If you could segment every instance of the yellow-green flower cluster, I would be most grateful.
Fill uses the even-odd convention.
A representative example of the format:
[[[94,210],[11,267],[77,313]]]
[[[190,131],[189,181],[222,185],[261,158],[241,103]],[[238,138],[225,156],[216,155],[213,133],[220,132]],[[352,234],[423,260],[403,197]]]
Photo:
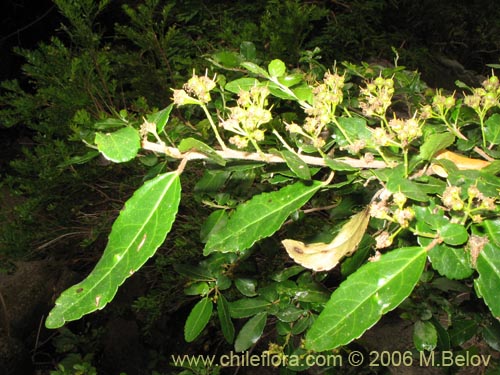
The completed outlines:
[[[360,107],[364,115],[370,117],[377,117],[381,118],[384,117],[388,108],[391,104],[392,97],[394,93],[394,82],[392,78],[384,78],[380,76],[371,82],[368,82],[365,88],[361,88],[360,93],[361,94],[360,101]]]
[[[265,130],[260,129],[261,126],[271,121],[272,117],[270,110],[266,108],[267,104],[267,97],[270,93],[267,86],[254,86],[249,91],[241,90],[239,96],[236,107],[229,108],[230,112],[229,118],[220,122],[220,126],[229,131],[237,134],[230,138],[229,142],[239,148],[244,148],[248,146],[248,142],[258,142],[263,140]]]
[[[477,112],[485,112],[494,107],[499,105],[500,91],[500,85],[498,77],[494,75],[482,82],[482,87],[472,89],[472,94],[464,96],[464,104],[472,108]]]
[[[326,125],[334,121],[337,106],[343,101],[343,91],[345,77],[336,73],[327,72],[324,76],[322,83],[317,84],[312,90],[313,96],[312,105],[304,110],[307,116],[302,127],[296,124],[287,124],[287,130],[291,133],[296,133],[300,134],[309,140],[315,148],[320,148],[325,145],[325,140],[321,135]]]
[[[422,135],[421,125],[415,118],[404,119],[406,120],[398,119],[394,118],[389,121],[389,129],[395,134],[397,138],[400,142],[402,147],[406,147],[415,139]]]
[[[210,91],[216,87],[215,79],[215,75],[213,79],[212,79],[207,76],[199,76],[193,73],[193,76],[184,84],[183,89],[179,90],[173,90],[173,102],[178,106],[190,104],[205,104],[211,101]]]
[[[476,185],[471,185],[467,190],[467,197],[462,197],[462,192],[461,187],[455,186],[448,186],[444,191],[441,198],[444,206],[449,209],[455,211],[464,211],[466,215],[469,215],[474,222],[481,222],[482,218],[480,214],[481,211],[492,211],[496,209],[496,198],[485,196],[478,188]]]
[[[407,198],[405,194],[401,192],[397,192],[393,194],[387,190],[384,190],[374,202],[370,206],[370,216],[393,223],[398,225],[399,228],[392,234],[387,231],[381,232],[375,239],[377,248],[384,248],[390,246],[392,243],[393,239],[402,228],[408,228],[410,223],[415,216],[414,210],[410,207],[404,207],[407,201]]]

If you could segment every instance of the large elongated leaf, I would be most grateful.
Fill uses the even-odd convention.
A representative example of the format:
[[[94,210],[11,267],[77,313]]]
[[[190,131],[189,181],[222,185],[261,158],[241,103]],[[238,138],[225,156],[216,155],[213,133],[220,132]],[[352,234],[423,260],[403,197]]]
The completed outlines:
[[[483,298],[486,304],[496,318],[500,318],[500,301],[498,297],[498,291],[500,288],[500,247],[490,242],[486,244],[480,253],[477,259],[477,271],[480,276],[474,280],[474,286],[479,296]]]
[[[230,217],[226,225],[217,232],[212,233],[204,249],[204,255],[207,255],[215,251],[226,252],[242,251],[252,246],[256,241],[269,236],[278,230],[289,215],[307,202],[323,185],[321,182],[315,181],[308,185],[299,182],[281,189],[281,190],[269,193],[263,193],[254,197],[246,203],[239,205],[235,212]]]
[[[68,289],[57,299],[56,304],[48,316],[46,323],[47,328],[57,328],[62,326],[65,322],[79,319],[84,315],[103,308],[114,297],[119,286],[151,257],[163,242],[173,223],[178,209],[181,187],[178,172],[171,172],[157,176],[144,184],[126,203],[124,208],[114,223],[109,238],[107,246],[102,257],[93,270],[86,279]]]
[[[323,351],[336,348],[346,344],[359,337],[379,320],[381,316],[399,305],[412,291],[422,273],[426,258],[426,249],[419,247],[410,247],[395,250],[382,256],[379,261],[366,264],[353,274],[347,278],[333,294],[323,310],[308,332],[306,338],[306,348],[317,351]]]

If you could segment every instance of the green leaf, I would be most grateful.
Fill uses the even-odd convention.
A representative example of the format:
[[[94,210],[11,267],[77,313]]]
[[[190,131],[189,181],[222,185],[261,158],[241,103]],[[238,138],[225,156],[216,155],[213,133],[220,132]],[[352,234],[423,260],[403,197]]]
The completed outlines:
[[[267,313],[259,313],[246,322],[240,331],[236,339],[235,344],[235,351],[240,352],[245,351],[258,341],[262,334],[267,320]]]
[[[284,308],[281,309],[275,314],[278,319],[283,322],[293,322],[297,320],[304,314],[304,310],[298,308],[292,305],[289,305]]]
[[[92,150],[85,153],[87,154],[74,156],[63,162],[58,165],[59,168],[63,168],[71,165],[78,164],[83,164],[93,159],[99,155],[99,151]]]
[[[236,288],[245,296],[248,297],[253,297],[257,295],[256,290],[257,285],[257,281],[253,279],[243,278],[238,278],[234,280]]]
[[[46,328],[57,328],[63,326],[65,322],[79,319],[84,315],[102,308],[113,299],[119,286],[151,257],[162,243],[170,230],[176,216],[180,199],[181,187],[178,172],[170,172],[156,177],[144,183],[125,204],[124,208],[114,223],[104,253],[92,272],[88,275],[86,279],[63,292],[56,302],[46,321]]]
[[[443,239],[444,243],[451,245],[461,245],[465,243],[468,239],[468,233],[464,226],[456,223],[450,223],[450,222],[445,225],[439,229],[439,236]]]
[[[95,138],[95,142],[99,150],[107,159],[117,163],[125,162],[134,158],[137,154],[141,146],[139,132],[135,129],[130,127],[126,127],[112,133],[96,133]]]
[[[186,321],[184,328],[184,335],[185,341],[190,342],[194,341],[204,329],[208,323],[210,319],[213,309],[213,303],[211,299],[207,296],[199,301],[193,308],[190,313]]]
[[[159,111],[148,116],[148,121],[156,124],[156,127],[157,133],[161,133],[166,125],[169,119],[171,111],[172,111],[174,104],[175,103],[171,103],[170,105],[160,111]]]
[[[308,103],[312,105],[313,97],[312,88],[308,85],[304,84],[292,89],[293,92],[298,99]]]
[[[208,240],[211,232],[213,231],[215,232],[220,230],[226,224],[227,220],[227,212],[223,209],[212,212],[202,225],[200,232],[200,238],[201,242],[206,243]]]
[[[254,298],[245,298],[234,301],[229,303],[230,313],[231,317],[236,318],[243,318],[251,316],[261,312],[265,312],[271,305],[270,302],[260,297]]]
[[[261,85],[260,84],[260,83],[257,79],[253,78],[241,78],[227,83],[224,88],[227,91],[237,94],[241,91],[249,91],[252,87]]]
[[[257,65],[257,64],[250,62],[243,62],[239,65],[251,72],[257,75],[261,76],[265,78],[270,78],[269,74],[262,68]]]
[[[235,332],[234,326],[231,319],[230,314],[229,305],[225,297],[221,293],[217,299],[217,310],[220,323],[223,334],[226,340],[230,344],[232,344],[234,340]]]
[[[474,270],[470,266],[467,253],[463,248],[454,248],[444,245],[437,245],[428,252],[428,255],[432,263],[432,266],[440,275],[445,276],[449,279],[456,279],[460,280],[471,276]]]
[[[457,319],[452,321],[452,325],[449,329],[450,341],[453,346],[459,346],[474,337],[477,332],[478,328],[478,324],[474,320],[470,319]]]
[[[108,130],[116,128],[121,128],[127,125],[127,123],[124,119],[118,118],[109,118],[102,120],[98,121],[94,124],[94,128],[98,130]]]
[[[497,114],[494,114],[485,121],[485,136],[487,141],[492,144],[499,144],[500,142],[500,114],[496,113]]]
[[[500,323],[496,320],[489,322],[483,326],[482,335],[484,339],[490,347],[497,351],[500,351]]]
[[[368,128],[365,119],[358,117],[337,117],[338,122],[344,131],[351,141],[360,140],[364,140],[371,144],[372,134]],[[338,136],[343,138],[343,133],[337,133]]]
[[[473,281],[477,294],[484,299],[485,302],[491,311],[494,317],[500,318],[500,300],[498,297],[498,290],[500,290],[500,248],[491,242],[486,244],[480,253],[477,259],[476,267],[479,277]]]
[[[283,61],[282,61],[278,59],[273,59],[268,65],[268,70],[271,77],[279,77],[283,76],[286,72],[286,67]]]
[[[403,193],[410,199],[417,201],[424,202],[428,201],[428,197],[422,190],[418,184],[405,178],[402,173],[391,173],[386,186],[389,191],[393,193],[399,192]]]
[[[380,260],[366,264],[353,274],[348,277],[333,294],[323,310],[308,332],[306,338],[306,348],[316,351],[330,350],[346,344],[359,337],[379,320],[381,316],[399,305],[411,292],[422,274],[426,258],[426,249],[419,247],[409,247],[395,250],[381,256]]]
[[[226,252],[242,251],[249,248],[257,241],[271,235],[279,229],[290,214],[298,209],[308,201],[324,184],[314,180],[311,184],[307,185],[300,182],[287,186],[278,191],[267,193],[263,193],[253,197],[252,199],[238,206],[236,210],[229,218],[226,225],[220,231],[212,233],[208,240],[204,250],[204,255],[207,255],[215,251]]]
[[[421,146],[419,156],[424,160],[428,161],[432,159],[437,152],[446,148],[454,143],[455,136],[448,132],[444,133],[434,133],[425,138],[424,142]]]
[[[229,69],[238,67],[242,60],[242,56],[238,53],[227,51],[223,51],[212,54],[207,60],[220,67],[229,68]]]
[[[325,157],[324,159],[327,166],[334,171],[352,171],[360,169],[352,166],[348,164],[338,160]]]
[[[240,45],[240,55],[244,57],[246,61],[251,61],[256,59],[256,48],[254,43],[249,41],[242,41]]]
[[[485,228],[488,235],[489,240],[494,243],[498,246],[500,246],[500,219],[495,219],[493,220],[486,220],[482,222],[484,228]]]
[[[280,83],[287,87],[291,87],[303,81],[303,75],[301,74],[292,74],[284,76],[278,78],[279,83]]]
[[[271,275],[271,279],[277,282],[280,282],[288,279],[304,271],[304,267],[303,267],[299,265],[295,265],[288,268],[287,268],[275,273],[275,274]]]
[[[204,282],[196,282],[189,285],[184,289],[184,294],[191,296],[197,295],[201,296],[205,296],[210,291],[210,287],[208,283],[203,281]]]
[[[286,150],[281,150],[280,153],[290,170],[294,173],[300,178],[306,180],[311,180],[311,174],[308,165],[296,154],[290,151]]]
[[[436,329],[432,323],[428,321],[423,321],[419,320],[415,322],[413,332],[413,341],[416,349],[420,351],[426,350],[430,352],[436,348],[437,344],[437,333]]]
[[[179,151],[183,153],[193,150],[198,151],[208,156],[212,160],[221,166],[225,166],[226,160],[221,156],[212,148],[203,142],[193,138],[184,138],[180,143],[178,147]]]

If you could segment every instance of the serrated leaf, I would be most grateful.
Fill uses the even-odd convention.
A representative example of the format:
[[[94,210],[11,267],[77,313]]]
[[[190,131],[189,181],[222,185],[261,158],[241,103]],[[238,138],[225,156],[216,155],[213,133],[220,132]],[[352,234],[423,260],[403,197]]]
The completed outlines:
[[[436,329],[432,323],[428,321],[423,321],[419,320],[415,322],[413,330],[413,341],[416,349],[420,351],[426,350],[430,352],[436,348],[437,344],[437,333]]]
[[[210,319],[213,309],[213,303],[211,299],[207,296],[199,301],[193,308],[190,313],[186,321],[184,328],[184,337],[187,342],[191,342],[195,340],[207,325]]]
[[[126,127],[112,133],[96,133],[95,138],[95,142],[99,150],[107,159],[117,163],[125,162],[134,158],[137,154],[141,146],[139,132],[135,129],[130,127]]]
[[[231,317],[236,318],[243,318],[255,315],[255,314],[266,311],[272,304],[268,301],[259,297],[254,298],[245,298],[234,301],[229,303],[230,313]]]
[[[333,294],[323,310],[308,332],[306,338],[306,348],[316,351],[330,350],[346,344],[359,337],[379,320],[381,316],[399,305],[411,292],[422,274],[426,258],[426,249],[419,247],[410,247],[394,250],[381,256],[380,260],[366,264],[353,274],[348,277]]]
[[[257,64],[250,62],[246,61],[248,62],[243,62],[239,65],[241,66],[249,71],[253,73],[261,76],[266,78],[270,78],[269,74],[262,68],[257,65]]]
[[[282,61],[278,59],[273,59],[268,65],[268,70],[271,77],[279,77],[283,76],[286,72],[286,67],[283,61]]]
[[[296,154],[288,150],[281,150],[280,153],[285,161],[290,170],[294,173],[300,178],[306,180],[311,180],[311,174],[308,165]]]
[[[178,147],[179,151],[183,153],[190,151],[198,151],[208,156],[212,160],[221,166],[225,166],[226,160],[221,156],[212,148],[203,142],[193,138],[184,138],[180,143]]]
[[[101,258],[93,270],[86,279],[64,291],[56,301],[55,306],[49,314],[46,321],[46,328],[57,328],[63,326],[65,322],[79,319],[84,315],[102,308],[113,299],[119,286],[145,263],[156,251],[158,247],[162,244],[171,228],[176,216],[180,199],[181,187],[178,172],[170,172],[156,177],[144,183],[125,204],[124,208],[114,223],[109,238],[108,243]]]
[[[224,88],[227,91],[237,94],[241,91],[249,91],[252,87],[261,85],[260,84],[260,83],[257,79],[253,78],[248,78],[247,77],[238,79],[235,80],[227,83]]]
[[[257,241],[273,234],[279,229],[290,214],[298,209],[308,201],[323,185],[321,182],[313,181],[309,186],[299,182],[285,187],[277,191],[269,193],[263,193],[253,197],[251,200],[239,205],[235,211],[229,218],[226,225],[220,231],[211,233],[204,250],[204,255],[207,255],[215,251],[226,252],[242,251],[249,248]]]
[[[445,276],[449,279],[456,279],[460,280],[471,276],[474,271],[470,266],[470,265],[466,251],[462,248],[454,248],[443,245],[437,245],[429,251],[428,255],[434,269],[439,272],[440,275]]]
[[[368,207],[366,209],[354,215],[344,224],[335,238],[329,243],[322,243],[304,244],[303,242],[289,239],[283,240],[282,243],[290,257],[296,262],[305,267],[318,271],[327,271],[335,267],[343,257],[351,255],[355,251],[367,228],[370,217]]]
[[[156,124],[156,129],[157,133],[161,133],[163,130],[169,119],[171,111],[172,111],[174,104],[175,103],[171,103],[170,105],[163,109],[159,111],[148,116],[148,121]]]
[[[498,297],[498,290],[500,290],[500,248],[491,242],[486,244],[480,253],[477,259],[476,267],[479,277],[474,280],[474,286],[479,296],[483,298],[486,304],[491,311],[494,317],[500,318],[500,300]]]
[[[267,313],[259,313],[246,322],[240,331],[235,341],[235,352],[241,352],[246,350],[256,343],[262,335],[267,319]]]
[[[223,334],[226,340],[230,344],[232,344],[234,340],[235,332],[234,326],[232,321],[230,315],[229,305],[225,297],[221,293],[217,299],[217,310],[220,323]]]
[[[456,137],[449,132],[444,133],[434,133],[425,138],[424,143],[420,147],[420,151],[419,156],[424,160],[431,160],[438,151],[440,151],[453,144]]]

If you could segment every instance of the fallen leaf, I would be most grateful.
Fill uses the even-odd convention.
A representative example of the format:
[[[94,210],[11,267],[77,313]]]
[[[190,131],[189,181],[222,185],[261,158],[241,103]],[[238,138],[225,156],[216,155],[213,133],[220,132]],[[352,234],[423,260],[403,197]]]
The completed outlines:
[[[299,241],[288,239],[283,240],[282,243],[290,257],[296,262],[304,267],[318,271],[326,271],[335,267],[343,257],[351,255],[357,248],[367,228],[370,217],[368,207],[353,216],[344,224],[339,232],[332,242],[328,243],[319,243],[305,244]]]

